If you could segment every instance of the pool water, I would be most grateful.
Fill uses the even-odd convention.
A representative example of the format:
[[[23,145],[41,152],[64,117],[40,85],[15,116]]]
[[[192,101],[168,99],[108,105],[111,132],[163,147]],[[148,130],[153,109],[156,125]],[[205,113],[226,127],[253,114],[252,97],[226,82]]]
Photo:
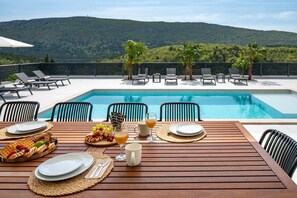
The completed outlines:
[[[71,100],[69,101],[81,101],[93,103],[93,110],[92,119],[105,119],[108,105],[117,102],[141,102],[147,104],[150,112],[155,112],[159,114],[161,104],[167,102],[194,102],[199,104],[201,113],[201,119],[250,119],[285,118],[285,115],[256,97],[251,92],[238,92],[222,91],[218,92],[206,91],[186,91],[180,90],[176,91],[164,90],[151,91],[145,90],[113,90],[109,91],[93,90]],[[50,109],[39,114],[39,118],[49,118],[51,114],[51,109]],[[281,94],[276,94],[279,100],[279,95],[286,96],[291,93],[286,92]],[[297,118],[297,111],[296,114],[290,117],[293,118]],[[269,92],[270,96],[273,92]]]

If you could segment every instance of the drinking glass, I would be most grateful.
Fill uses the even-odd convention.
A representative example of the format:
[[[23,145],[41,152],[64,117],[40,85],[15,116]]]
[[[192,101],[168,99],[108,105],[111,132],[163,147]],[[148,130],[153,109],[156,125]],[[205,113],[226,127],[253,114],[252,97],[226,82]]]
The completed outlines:
[[[123,147],[126,142],[128,138],[128,131],[126,127],[124,126],[123,125],[120,132],[116,132],[114,135],[115,140],[120,146],[120,154],[115,157],[116,160],[121,161],[125,160],[126,158],[125,154],[123,152]]]
[[[151,132],[149,137],[146,139],[149,140],[151,142],[155,141],[157,139],[153,136],[152,131],[157,122],[157,117],[156,113],[150,112],[146,114],[146,121],[145,119],[147,127],[150,128]]]

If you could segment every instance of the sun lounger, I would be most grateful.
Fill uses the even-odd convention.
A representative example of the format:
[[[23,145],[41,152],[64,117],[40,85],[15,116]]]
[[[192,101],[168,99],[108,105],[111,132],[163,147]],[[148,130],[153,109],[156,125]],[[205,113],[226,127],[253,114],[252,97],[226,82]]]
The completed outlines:
[[[237,81],[238,83],[242,81],[244,81],[247,86],[248,84],[248,79],[244,77],[243,77],[239,74],[239,70],[236,68],[228,68],[229,74],[228,80],[229,82],[231,78],[232,79],[234,80],[234,84],[236,84]]]
[[[176,68],[166,68],[166,71],[165,84],[167,84],[167,81],[175,81],[176,85],[178,84],[176,72]]]
[[[148,82],[149,82],[148,68],[145,68],[145,72],[143,73],[141,72],[141,68],[138,68],[138,75],[132,79],[132,84],[133,84],[137,81],[143,81],[144,85],[145,84]]]
[[[138,74],[136,78],[135,76],[132,80],[132,84],[134,84],[137,80],[137,82],[139,81],[143,81],[144,85],[145,84],[148,82],[149,82],[148,68],[145,68],[145,72],[143,73],[141,72],[141,68],[138,68]]]
[[[16,75],[19,79],[21,81],[20,84],[24,84],[23,85],[32,87],[33,85],[39,87],[41,86],[39,85],[47,86],[50,91],[50,86],[48,85],[53,84],[55,84],[58,89],[57,81],[38,81],[31,79],[23,72],[20,73],[16,73]]]
[[[5,92],[15,92],[17,94],[18,98],[21,98],[19,94],[19,90],[20,91],[28,90],[32,96],[33,94],[30,88],[31,87],[26,86],[18,87],[6,87],[2,85],[0,85],[0,92],[4,93]],[[2,98],[3,100],[3,95]]]
[[[201,76],[200,80],[202,80],[204,86],[205,82],[206,81],[210,81],[210,82],[214,81],[215,86],[216,84],[216,79],[211,73],[211,69],[209,68],[201,68],[201,72],[202,76]]]
[[[70,85],[71,83],[68,77],[60,77],[62,78],[47,76],[40,70],[36,70],[32,72],[38,77],[38,80],[47,81],[61,81],[62,85],[64,86],[63,80],[64,81],[66,81],[67,80]]]

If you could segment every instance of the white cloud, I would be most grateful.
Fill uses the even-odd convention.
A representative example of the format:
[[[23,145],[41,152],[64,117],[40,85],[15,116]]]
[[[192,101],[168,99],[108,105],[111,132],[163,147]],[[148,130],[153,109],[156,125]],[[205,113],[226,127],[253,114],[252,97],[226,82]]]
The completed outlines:
[[[251,15],[252,14],[246,15],[241,15],[240,18],[245,19],[258,19],[256,20],[269,19],[286,20],[296,20],[297,16],[297,12],[290,11],[286,11],[284,12],[280,12],[275,14],[269,13],[258,13]]]
[[[289,11],[284,11],[286,12],[281,12],[273,16],[275,19],[284,20],[296,20],[297,18],[297,12]]]

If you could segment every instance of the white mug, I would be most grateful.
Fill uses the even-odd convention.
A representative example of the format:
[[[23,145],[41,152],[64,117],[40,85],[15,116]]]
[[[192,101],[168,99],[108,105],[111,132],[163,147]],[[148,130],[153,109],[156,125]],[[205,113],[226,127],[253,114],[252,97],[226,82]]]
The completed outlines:
[[[136,166],[140,164],[141,163],[142,151],[142,145],[138,143],[132,143],[125,146],[125,148],[126,162],[128,166]]]
[[[134,128],[134,132],[138,134],[138,136],[143,137],[145,137],[149,135],[150,131],[148,127],[147,127],[145,122],[139,122]],[[137,131],[138,128],[138,133]]]

